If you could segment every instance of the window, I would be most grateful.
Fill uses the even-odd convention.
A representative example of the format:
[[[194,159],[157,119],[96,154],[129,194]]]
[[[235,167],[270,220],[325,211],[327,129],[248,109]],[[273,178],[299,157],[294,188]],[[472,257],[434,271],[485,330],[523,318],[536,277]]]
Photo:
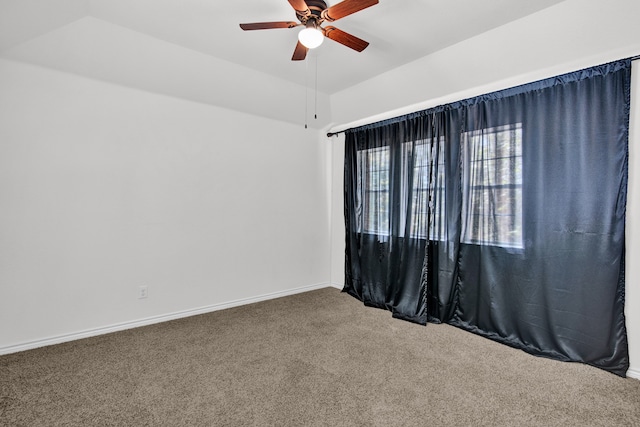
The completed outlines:
[[[396,161],[400,163],[400,180],[393,193],[390,188],[391,152],[388,146],[357,151],[359,205],[363,215],[358,215],[357,231],[387,237],[393,226],[401,237],[408,231],[409,237],[421,239],[445,240],[447,231],[446,216],[446,177],[444,147],[445,141],[442,136],[435,144],[431,139],[402,144]],[[522,124],[516,124],[462,133],[462,243],[517,248],[523,248],[522,215]],[[390,205],[399,206],[398,223],[390,224]],[[414,168],[412,174],[403,172],[410,167]],[[394,193],[397,200],[390,200]],[[433,216],[429,222],[429,211]]]
[[[359,172],[357,185],[359,194],[362,198],[359,202],[363,215],[358,217],[357,231],[384,236],[389,235],[389,185],[390,151],[389,146],[358,151],[357,158]]]
[[[439,143],[433,146],[431,140],[418,141],[415,146],[415,155],[413,171],[413,178],[411,220],[410,237],[426,239],[428,235],[431,240],[443,240],[445,236],[445,171],[444,167],[445,163],[443,150],[444,146],[444,138],[440,138]],[[432,223],[428,222],[429,208],[433,215]],[[431,177],[432,172],[438,176]],[[427,227],[429,227],[429,232],[427,233]]]
[[[462,238],[465,243],[519,248],[523,248],[522,213],[522,124],[516,124],[468,132],[462,135],[463,221]]]
[[[418,141],[414,144],[405,142],[401,147],[401,168],[404,172],[409,165],[413,164],[409,233],[410,237],[426,239],[428,234],[432,239],[442,239],[445,230],[444,211],[444,157],[442,152],[445,139],[441,138],[439,144],[432,146],[431,140]],[[389,235],[391,225],[389,216],[390,202],[390,149],[389,146],[358,151],[358,193],[361,197],[362,216],[357,216],[362,223],[357,225],[357,229],[362,232],[382,236]],[[404,235],[407,218],[407,199],[395,201],[401,206],[401,216],[397,225],[399,234]],[[407,194],[409,174],[402,172],[399,194]],[[437,167],[438,175],[436,183],[430,176],[433,167]],[[429,207],[436,217],[432,223],[428,222]],[[432,165],[432,156],[437,164]]]

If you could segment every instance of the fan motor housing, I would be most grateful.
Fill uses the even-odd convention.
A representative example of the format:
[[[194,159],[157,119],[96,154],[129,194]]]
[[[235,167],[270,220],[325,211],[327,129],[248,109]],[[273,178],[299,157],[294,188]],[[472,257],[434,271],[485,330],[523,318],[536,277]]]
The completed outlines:
[[[311,18],[315,20],[318,24],[324,20],[321,16],[322,11],[324,11],[328,7],[325,1],[321,0],[305,0],[305,4],[306,3],[312,15],[306,17],[299,14],[296,14],[298,18],[302,23],[306,23],[307,20]]]

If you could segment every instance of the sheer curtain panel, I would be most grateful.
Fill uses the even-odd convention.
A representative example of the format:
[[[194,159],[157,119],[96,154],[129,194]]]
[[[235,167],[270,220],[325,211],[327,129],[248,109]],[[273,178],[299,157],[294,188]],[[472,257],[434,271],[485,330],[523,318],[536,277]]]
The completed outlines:
[[[622,60],[353,129],[346,132],[345,175],[346,269],[344,290],[370,306],[391,310],[392,316],[418,323],[445,322],[539,356],[588,363],[624,377],[629,366],[624,313],[624,246],[631,60]]]

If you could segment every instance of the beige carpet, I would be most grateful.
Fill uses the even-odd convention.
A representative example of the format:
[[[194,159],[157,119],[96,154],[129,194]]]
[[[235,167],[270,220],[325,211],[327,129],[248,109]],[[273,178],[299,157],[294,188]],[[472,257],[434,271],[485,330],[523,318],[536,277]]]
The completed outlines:
[[[204,315],[0,357],[0,426],[312,426],[640,426],[640,380],[622,378],[586,365],[559,362],[532,356],[447,325],[420,326],[391,318],[387,311],[364,307],[358,300],[330,288]]]

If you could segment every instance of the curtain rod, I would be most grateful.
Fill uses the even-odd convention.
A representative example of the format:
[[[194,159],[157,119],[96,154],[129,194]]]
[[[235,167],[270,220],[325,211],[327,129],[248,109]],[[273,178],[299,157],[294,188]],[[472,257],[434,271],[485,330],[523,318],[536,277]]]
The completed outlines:
[[[339,135],[339,134],[344,133],[354,128],[349,128],[342,130],[333,132],[329,132],[326,134],[328,138]],[[635,61],[640,60],[640,54],[627,58],[631,61]]]
[[[349,130],[350,129],[344,129],[346,130],[342,130],[334,132],[329,132],[327,133],[327,137],[329,137],[329,138],[345,132]]]

